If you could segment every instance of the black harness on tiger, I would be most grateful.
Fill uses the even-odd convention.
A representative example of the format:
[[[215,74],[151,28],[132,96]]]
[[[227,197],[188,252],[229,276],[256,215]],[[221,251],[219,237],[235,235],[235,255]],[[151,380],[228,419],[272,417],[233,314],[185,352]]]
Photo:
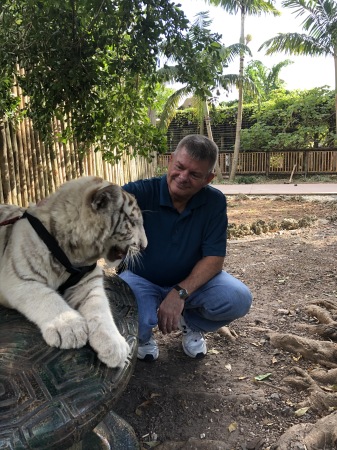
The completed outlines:
[[[70,273],[69,278],[58,288],[58,292],[62,295],[68,288],[77,284],[82,278],[86,274],[94,270],[97,264],[95,263],[89,266],[77,267],[73,266],[66,255],[60,247],[56,240],[48,231],[40,221],[40,220],[30,214],[26,212],[21,216],[21,219],[26,218],[39,236],[43,241],[46,245],[54,257],[65,267],[66,271]]]

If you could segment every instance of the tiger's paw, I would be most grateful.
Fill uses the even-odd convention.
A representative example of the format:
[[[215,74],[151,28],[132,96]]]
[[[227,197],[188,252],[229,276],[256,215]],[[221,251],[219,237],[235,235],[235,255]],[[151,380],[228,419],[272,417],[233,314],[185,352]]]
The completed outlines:
[[[73,310],[69,311],[65,311],[52,320],[46,323],[42,330],[43,336],[48,345],[62,349],[81,348],[87,343],[88,337],[88,327],[86,321],[78,312]]]
[[[89,341],[91,346],[97,353],[99,359],[109,367],[114,368],[119,367],[123,367],[125,364],[128,356],[130,352],[130,348],[124,337],[118,332],[114,332],[101,330],[95,330],[97,331],[89,336]]]

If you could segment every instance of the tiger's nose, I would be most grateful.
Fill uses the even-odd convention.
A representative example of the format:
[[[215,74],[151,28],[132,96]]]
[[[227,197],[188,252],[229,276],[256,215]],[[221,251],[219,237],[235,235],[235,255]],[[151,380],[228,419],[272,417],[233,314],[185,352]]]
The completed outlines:
[[[147,246],[148,242],[146,236],[143,236],[145,237],[141,240],[140,245],[140,251],[146,250],[145,249]]]

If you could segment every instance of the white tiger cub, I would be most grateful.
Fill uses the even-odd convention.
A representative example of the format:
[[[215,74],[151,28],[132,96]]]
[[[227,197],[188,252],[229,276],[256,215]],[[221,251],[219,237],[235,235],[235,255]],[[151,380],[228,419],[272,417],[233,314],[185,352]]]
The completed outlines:
[[[0,227],[0,304],[17,310],[39,327],[46,342],[51,346],[65,349],[82,347],[88,342],[97,353],[100,360],[110,367],[123,366],[129,353],[129,346],[115,325],[103,286],[103,273],[99,265],[90,271],[74,286],[68,288],[62,297],[57,291],[70,275],[41,239],[27,218],[22,218],[11,225],[9,220],[24,213],[24,209],[16,206],[8,205],[0,205],[0,223],[6,224]],[[103,258],[114,266],[118,265],[125,256],[137,256],[138,252],[147,246],[147,241],[143,226],[142,214],[134,197],[118,186],[96,177],[83,177],[66,183],[40,204],[27,208],[29,215],[38,219],[56,240],[74,268],[95,264],[98,259]]]

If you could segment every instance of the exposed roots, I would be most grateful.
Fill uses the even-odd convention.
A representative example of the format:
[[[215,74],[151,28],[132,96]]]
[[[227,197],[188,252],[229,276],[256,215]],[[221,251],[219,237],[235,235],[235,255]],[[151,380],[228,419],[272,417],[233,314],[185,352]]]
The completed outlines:
[[[333,450],[337,448],[337,412],[335,412],[319,420],[313,424],[312,423],[300,424],[290,427],[281,437],[277,443],[270,448],[273,450],[287,450],[291,449],[306,450]]]
[[[234,329],[230,328],[227,326],[223,326],[217,331],[220,335],[225,337],[228,341],[232,342],[236,340],[238,336]]]
[[[317,334],[326,339],[337,341],[337,306],[335,301],[327,300],[319,300],[303,308],[308,315],[314,318],[316,318],[319,323],[319,325],[306,326],[306,330],[312,334]]]
[[[306,338],[291,334],[283,334],[271,332],[269,336],[272,345],[300,356],[306,359],[322,365],[330,369],[315,369],[309,373],[298,367],[294,368],[295,375],[288,376],[284,380],[287,384],[299,390],[307,392],[307,397],[297,407],[309,407],[319,415],[324,416],[315,423],[305,423],[292,426],[282,435],[277,443],[270,448],[274,450],[287,450],[291,449],[304,450],[332,450],[337,448],[337,344],[328,340],[322,341]],[[306,313],[317,320],[320,324],[302,325],[301,328],[330,340],[337,341],[337,301],[320,300],[305,307]]]
[[[296,376],[290,376],[285,378],[284,381],[288,384],[300,390],[307,390],[309,393],[308,397],[297,406],[300,407],[310,407],[319,414],[324,414],[329,413],[333,410],[337,409],[337,394],[334,384],[330,385],[323,385],[314,379],[315,375],[314,370],[310,375],[301,368],[295,368]],[[335,369],[333,369],[334,373]]]
[[[319,341],[290,334],[270,333],[269,335],[271,343],[274,347],[280,348],[298,355],[299,354],[303,356],[304,358],[320,364],[326,367],[333,368],[337,368],[337,346],[335,343],[324,341]]]

